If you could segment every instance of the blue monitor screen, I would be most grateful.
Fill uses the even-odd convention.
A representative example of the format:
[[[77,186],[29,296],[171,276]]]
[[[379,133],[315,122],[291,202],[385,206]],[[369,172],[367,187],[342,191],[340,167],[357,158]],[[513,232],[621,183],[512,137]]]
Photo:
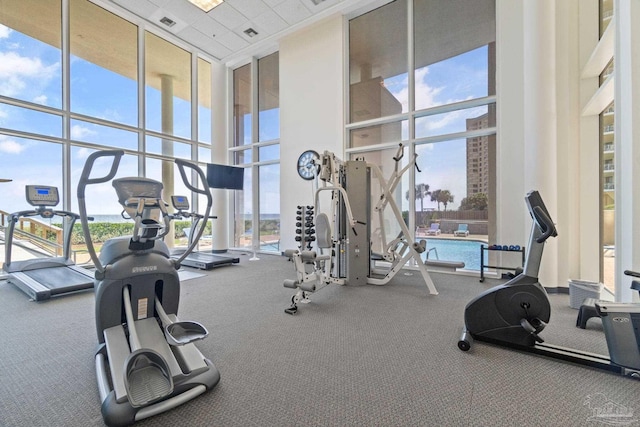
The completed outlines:
[[[215,164],[207,164],[207,181],[210,188],[228,189],[237,190],[243,190],[244,178],[244,168],[238,167]]]

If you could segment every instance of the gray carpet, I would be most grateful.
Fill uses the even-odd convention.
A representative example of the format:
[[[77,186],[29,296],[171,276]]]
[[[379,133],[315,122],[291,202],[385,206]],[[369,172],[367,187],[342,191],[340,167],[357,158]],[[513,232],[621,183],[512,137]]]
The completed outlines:
[[[593,418],[596,400],[622,405],[636,414],[632,418],[640,424],[639,382],[595,370],[478,343],[467,354],[456,349],[464,306],[473,296],[499,282],[489,280],[480,284],[476,278],[432,273],[440,295],[430,297],[419,276],[400,273],[388,286],[328,287],[313,295],[311,304],[301,305],[297,316],[284,314],[293,292],[281,286],[284,279],[294,277],[293,265],[282,257],[262,255],[260,261],[251,261],[243,254],[240,264],[219,268],[183,283],[180,318],[202,322],[211,334],[197,345],[221,371],[222,380],[215,389],[169,412],[141,422],[139,426],[565,426],[605,425]],[[39,303],[29,302],[24,294],[6,282],[0,282],[0,426],[103,426],[94,370],[93,354],[96,344],[92,292],[86,292]],[[568,307],[569,295],[550,295],[553,306],[552,321],[544,334],[546,341],[605,354],[607,350],[599,318],[590,320],[586,331],[574,327],[577,311]]]

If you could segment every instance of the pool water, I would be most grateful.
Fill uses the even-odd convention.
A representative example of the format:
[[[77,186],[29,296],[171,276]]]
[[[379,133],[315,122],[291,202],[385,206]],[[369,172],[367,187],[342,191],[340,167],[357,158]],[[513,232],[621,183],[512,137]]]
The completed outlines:
[[[481,241],[469,240],[445,239],[432,239],[427,239],[426,250],[421,256],[424,261],[428,250],[430,260],[457,261],[461,261],[465,263],[465,269],[480,271],[480,247],[487,244]],[[436,258],[436,251],[438,256]]]

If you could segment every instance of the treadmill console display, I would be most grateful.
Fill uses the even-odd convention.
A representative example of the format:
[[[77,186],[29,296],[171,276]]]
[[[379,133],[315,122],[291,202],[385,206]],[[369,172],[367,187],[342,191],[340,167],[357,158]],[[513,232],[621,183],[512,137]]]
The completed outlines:
[[[185,196],[174,195],[172,196],[171,197],[172,203],[174,208],[183,211],[188,211],[190,207],[188,198]]]
[[[59,196],[57,188],[52,186],[34,185],[28,185],[25,187],[26,193],[26,198],[27,202],[33,206],[54,206],[58,205],[59,201]]]

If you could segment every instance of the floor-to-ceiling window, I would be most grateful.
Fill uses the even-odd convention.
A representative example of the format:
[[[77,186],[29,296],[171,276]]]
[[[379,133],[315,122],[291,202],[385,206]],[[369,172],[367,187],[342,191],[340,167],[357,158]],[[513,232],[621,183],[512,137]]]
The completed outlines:
[[[480,270],[480,243],[489,242],[495,235],[495,0],[474,1],[397,0],[349,21],[349,108],[347,129],[348,153],[351,158],[361,157],[379,166],[385,176],[389,177],[396,167],[393,157],[400,142],[406,146],[405,163],[415,152],[417,168],[409,169],[394,193],[398,205],[402,207],[403,217],[418,238],[427,238],[427,248],[437,248],[429,255],[453,261],[464,261],[467,269]],[[372,226],[374,247],[377,239],[375,229],[382,229],[389,237],[394,231],[389,215],[385,215],[380,224]],[[466,226],[470,234],[456,243],[444,241],[443,237],[452,238],[461,226]],[[438,227],[438,236],[427,236],[426,229]]]
[[[244,167],[244,191],[236,191],[233,197],[234,224],[233,231],[233,246],[241,248],[248,248],[254,251],[279,251],[280,231],[280,198],[279,189],[280,169],[279,160],[280,156],[279,73],[279,56],[277,52],[253,61],[234,70],[232,79],[233,89],[233,145],[230,149],[232,163],[237,166]]]
[[[615,132],[614,123],[615,103],[611,102],[599,115],[600,119],[600,158],[601,186],[600,190],[601,198],[601,240],[600,244],[602,249],[601,264],[601,282],[613,293],[615,289],[615,168],[614,164],[615,158]],[[613,18],[613,0],[600,0],[599,35],[603,37]],[[599,76],[599,86],[612,85],[614,62],[612,57],[609,62],[601,72]]]
[[[210,162],[212,141],[211,92],[211,63],[183,46],[179,46],[87,0],[47,1],[26,0],[18,2],[5,2],[0,9],[0,146],[1,178],[13,180],[1,184],[0,212],[12,212],[25,209],[24,188],[25,184],[47,184],[59,187],[61,198],[60,208],[78,210],[75,193],[80,173],[88,154],[94,150],[116,148],[126,150],[117,176],[147,176],[164,181],[166,197],[178,191],[191,195],[184,187],[172,161],[175,157],[196,160],[202,163]],[[96,186],[87,195],[88,212],[96,217],[96,222],[121,221],[119,205],[112,188]],[[82,247],[73,246],[82,255]]]

